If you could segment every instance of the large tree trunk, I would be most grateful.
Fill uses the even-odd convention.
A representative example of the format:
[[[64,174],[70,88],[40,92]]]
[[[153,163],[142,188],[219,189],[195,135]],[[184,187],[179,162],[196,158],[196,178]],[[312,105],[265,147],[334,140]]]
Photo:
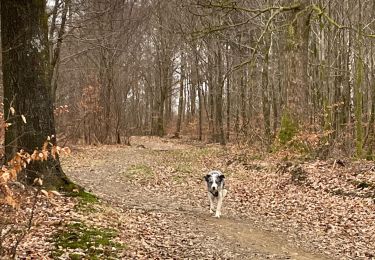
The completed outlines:
[[[287,0],[291,4],[298,4],[297,8],[293,9],[290,14],[288,19],[290,22],[285,34],[284,55],[285,66],[281,65],[284,68],[282,84],[282,114],[279,135],[281,143],[284,144],[291,140],[298,131],[309,124],[308,123],[310,109],[308,101],[309,94],[308,73],[308,54],[310,26],[310,20],[311,10],[309,4],[310,0]]]
[[[299,125],[307,122],[308,116],[308,77],[307,71],[308,65],[308,45],[310,29],[310,19],[311,11],[305,9],[309,7],[310,0],[299,0],[300,5],[299,8],[294,9],[290,16],[291,22],[288,29],[287,46],[287,50],[285,53],[288,65],[287,66],[288,71],[286,76],[287,78],[287,89],[286,112],[291,116],[293,121]]]
[[[3,0],[1,4],[1,31],[3,58],[4,109],[6,121],[12,124],[5,132],[5,146],[6,160],[11,159],[20,148],[30,153],[36,149],[41,148],[48,137],[52,137],[51,144],[56,144],[55,126],[49,76],[49,56],[47,31],[47,15],[45,11],[45,1],[18,0]],[[24,175],[27,183],[31,183],[36,177],[43,177],[45,187],[61,188],[70,183],[63,172],[58,158],[50,158],[43,162],[38,161],[32,162],[27,168]],[[15,114],[11,114],[11,107],[15,109]],[[22,114],[26,119],[26,124],[22,118]]]

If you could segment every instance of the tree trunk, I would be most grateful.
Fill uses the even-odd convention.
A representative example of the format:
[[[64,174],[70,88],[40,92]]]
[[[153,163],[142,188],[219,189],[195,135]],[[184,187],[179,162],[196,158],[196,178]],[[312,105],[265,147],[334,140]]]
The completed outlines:
[[[363,100],[362,86],[363,82],[364,67],[362,53],[362,48],[361,44],[362,38],[361,33],[362,35],[361,18],[361,6],[360,1],[358,1],[359,5],[359,19],[358,24],[359,30],[357,42],[358,56],[356,56],[356,69],[354,89],[354,97],[355,119],[355,132],[356,154],[359,159],[363,156],[363,129],[362,120],[363,114],[362,110]]]
[[[227,101],[226,114],[226,138],[229,143],[230,133],[230,126],[231,126],[230,122],[231,118],[230,119],[231,105],[231,101],[230,103],[231,95],[230,89],[231,87],[231,77],[228,75],[226,79],[226,97]],[[229,44],[227,41],[226,56],[226,69],[229,70],[230,65],[229,58],[230,60],[229,49]]]
[[[201,82],[199,71],[198,51],[196,47],[194,49],[194,70],[197,82],[198,97],[199,111],[198,110],[199,115],[198,120],[199,120],[198,125],[198,140],[202,142],[202,138],[203,110],[204,103],[203,96]]]
[[[282,144],[289,142],[301,128],[307,126],[309,117],[308,89],[308,49],[310,26],[310,20],[311,10],[309,4],[310,0],[300,0],[298,1],[290,0],[289,3],[299,4],[297,8],[293,9],[288,18],[289,22],[287,30],[285,34],[284,55],[285,66],[281,66],[285,71],[281,74],[283,75],[282,86],[283,93],[281,94],[282,98],[282,108],[281,121],[279,135],[279,139]]]
[[[202,133],[203,115],[203,105],[201,85],[200,87],[199,83],[199,79],[198,82],[198,89],[199,107],[199,115],[198,132],[198,140],[201,141],[202,141]]]
[[[45,1],[19,0],[21,1],[5,0],[1,2],[1,31],[3,58],[4,107],[6,121],[13,124],[5,131],[5,151],[7,160],[11,159],[20,148],[30,153],[36,149],[41,148],[48,137],[51,137],[51,144],[56,145],[56,137],[49,74],[49,58],[47,16],[45,9]],[[63,172],[58,158],[55,159],[51,157],[45,161],[35,161],[28,165],[24,175],[26,183],[32,183],[35,178],[42,177],[45,187],[66,188],[70,182]],[[11,113],[11,107],[15,109],[16,115]],[[26,119],[26,124],[22,119],[23,115]]]
[[[240,131],[246,133],[247,131],[248,122],[246,113],[247,109],[246,94],[246,88],[244,75],[241,75],[240,82],[240,105],[241,103],[240,116],[241,120]]]
[[[184,55],[185,54],[181,53],[181,73],[180,80],[179,93],[178,112],[177,120],[176,131],[174,136],[177,138],[179,138],[179,133],[180,135],[182,117],[183,109],[184,91]]]
[[[216,141],[220,143],[221,145],[225,145],[226,144],[224,132],[223,119],[223,66],[222,55],[220,47],[220,45],[218,46],[217,61],[217,69],[218,67],[217,78],[215,96],[215,113],[216,111],[215,119],[215,123],[217,131],[216,138],[215,142]]]
[[[368,147],[367,151],[366,152],[366,158],[374,160],[374,154],[373,154],[375,143],[375,133],[374,129],[375,117],[375,84],[374,79],[375,81],[374,72],[374,45],[373,41],[371,41],[370,50],[370,65],[369,63],[371,74],[370,73],[371,101],[371,106],[370,119],[369,117],[367,136],[364,143],[368,143],[367,147]],[[375,2],[373,2],[372,6],[372,10],[374,13],[375,9]],[[373,25],[371,29],[375,29]]]
[[[192,120],[194,120],[194,119],[196,115],[196,79],[195,79],[191,81],[190,95],[190,108]]]
[[[300,7],[294,10],[291,14],[291,23],[288,28],[287,45],[287,51],[285,52],[287,63],[288,72],[286,76],[287,78],[287,99],[286,104],[287,108],[286,112],[290,115],[292,120],[299,125],[307,122],[308,110],[308,76],[307,72],[308,64],[308,46],[310,27],[310,17],[311,11],[307,10],[310,0],[300,0]]]
[[[271,37],[270,33],[267,33],[267,36],[265,44],[264,57],[262,72],[262,103],[264,122],[264,127],[266,142],[266,146],[268,150],[271,143],[271,121],[270,101],[268,73],[269,63],[269,55],[271,43]]]
[[[63,8],[61,16],[60,27],[58,31],[57,38],[57,42],[55,48],[53,48],[53,36],[55,32],[56,24],[56,18],[58,6],[58,1],[55,1],[54,11],[53,16],[51,28],[49,33],[50,49],[50,57],[51,63],[50,70],[51,91],[52,101],[54,105],[56,98],[57,85],[59,65],[60,55],[63,38],[65,31],[65,27],[67,16],[68,11],[70,4],[70,0],[65,0],[63,4]]]
[[[207,80],[208,86],[208,104],[207,109],[208,107],[208,114],[209,128],[211,131],[211,136],[214,137],[216,131],[214,121],[214,90],[215,90],[213,77],[214,71],[213,73],[214,68],[214,64],[213,63],[212,58],[209,54],[208,57],[208,62],[207,67],[208,65],[208,72],[207,70],[208,76]]]

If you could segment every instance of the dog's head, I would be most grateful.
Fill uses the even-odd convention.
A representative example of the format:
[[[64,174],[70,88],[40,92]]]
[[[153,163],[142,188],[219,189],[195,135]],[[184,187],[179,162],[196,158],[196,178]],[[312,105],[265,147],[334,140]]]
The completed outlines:
[[[221,188],[223,187],[223,185],[225,177],[220,171],[210,171],[205,177],[209,191],[216,192]]]

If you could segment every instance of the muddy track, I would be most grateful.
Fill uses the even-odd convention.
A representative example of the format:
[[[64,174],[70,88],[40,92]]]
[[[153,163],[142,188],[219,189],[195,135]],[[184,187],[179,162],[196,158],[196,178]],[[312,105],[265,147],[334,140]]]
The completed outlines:
[[[169,178],[162,179],[164,189],[156,188],[149,184],[142,183],[142,179],[138,180],[141,184],[135,182],[131,179],[124,178],[124,173],[133,165],[144,165],[152,167],[163,165],[168,169],[168,161],[163,160],[165,152],[176,147],[166,147],[161,144],[155,144],[155,148],[143,149],[131,147],[112,147],[85,149],[76,149],[76,156],[63,162],[66,172],[72,179],[115,207],[121,209],[124,213],[136,211],[138,215],[151,214],[159,214],[165,222],[165,226],[171,234],[178,233],[183,238],[178,241],[170,242],[172,246],[164,248],[159,244],[157,249],[150,248],[150,253],[159,250],[167,258],[215,259],[219,258],[226,259],[328,259],[295,246],[282,234],[277,232],[260,230],[252,224],[252,220],[240,218],[235,215],[225,211],[225,205],[222,219],[215,219],[209,214],[206,205],[206,196],[202,185],[196,185],[191,189],[187,186],[182,186],[176,190],[168,184]],[[188,255],[184,247],[184,243],[191,247],[191,251],[197,251],[200,255]],[[151,231],[162,237],[158,229],[153,230],[152,221],[150,227]],[[182,146],[178,149],[186,150],[199,148]],[[194,181],[198,182],[200,172]],[[188,194],[193,192],[195,197]],[[156,246],[150,243],[149,247]],[[154,225],[159,225],[156,220]],[[181,158],[182,161],[187,158]]]

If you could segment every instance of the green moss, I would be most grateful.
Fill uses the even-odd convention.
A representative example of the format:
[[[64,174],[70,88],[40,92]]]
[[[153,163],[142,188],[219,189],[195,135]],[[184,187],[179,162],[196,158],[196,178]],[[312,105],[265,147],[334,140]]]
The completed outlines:
[[[78,185],[67,179],[65,181],[66,183],[62,186],[59,188],[59,190],[64,191],[69,193],[69,194],[76,190],[83,190],[83,188]]]
[[[282,117],[280,129],[277,140],[273,143],[272,148],[272,152],[275,152],[286,149],[293,152],[296,156],[298,153],[299,158],[304,160],[308,160],[317,156],[314,153],[314,146],[306,140],[304,136],[299,134],[300,129],[298,122],[292,115],[287,112]],[[284,159],[291,159],[288,157]],[[302,135],[304,132],[302,130]]]
[[[68,249],[72,250],[77,249],[85,254],[84,257],[78,253],[72,253],[69,255],[70,259],[112,259],[116,257],[116,251],[125,248],[125,246],[112,240],[117,236],[117,231],[110,229],[101,229],[93,227],[89,227],[81,223],[74,223],[66,226],[66,228],[55,235],[54,239],[55,245],[55,249],[52,253],[52,257],[57,258],[63,254]]]
[[[282,117],[281,124],[281,128],[279,134],[279,139],[281,144],[284,145],[293,139],[293,138],[298,131],[298,125],[287,112]]]
[[[83,191],[85,190],[79,190],[81,191],[75,193],[71,193],[72,198],[73,197],[77,197],[78,199],[78,203],[75,207],[76,210],[79,211],[87,213],[93,213],[98,211],[96,207],[95,206],[99,201],[99,199],[94,195],[90,193]]]
[[[79,198],[80,202],[84,204],[89,204],[98,203],[98,198],[94,195],[90,193],[83,190],[79,190],[78,192],[73,192],[69,194],[70,196]]]

